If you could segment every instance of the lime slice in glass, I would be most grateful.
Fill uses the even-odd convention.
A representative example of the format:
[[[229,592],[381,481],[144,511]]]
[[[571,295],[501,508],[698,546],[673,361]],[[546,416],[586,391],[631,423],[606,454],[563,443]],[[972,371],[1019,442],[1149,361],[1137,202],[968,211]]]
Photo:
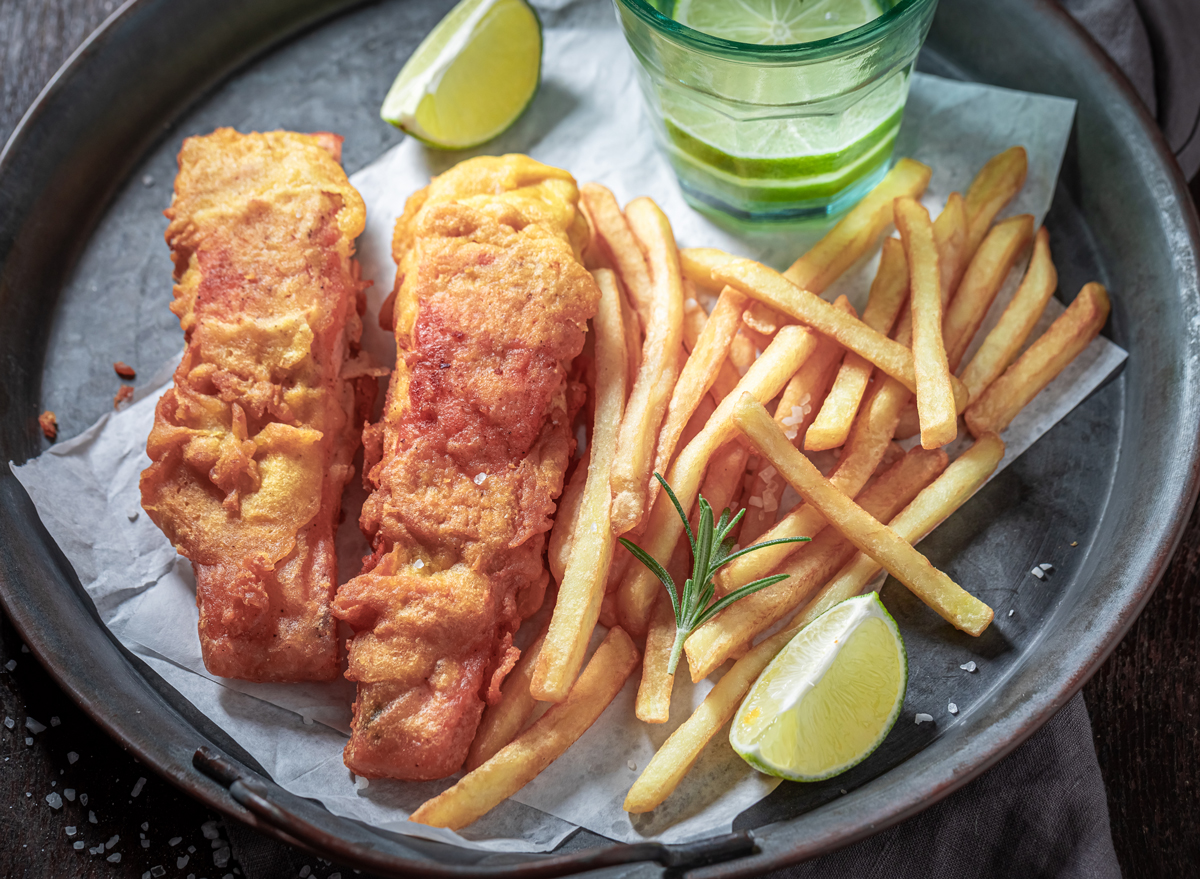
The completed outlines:
[[[737,42],[766,45],[785,45],[812,42],[835,36],[861,26],[880,16],[883,12],[876,0],[678,0],[671,16],[681,24],[706,34]]]
[[[507,130],[530,103],[536,91],[540,74],[542,42],[540,22],[526,0],[462,0],[429,34],[401,70],[381,106],[381,118],[430,145],[447,149],[460,149],[479,145]]]
[[[761,772],[796,781],[815,781],[832,777],[858,764],[874,751],[892,728],[903,704],[907,682],[907,656],[898,628],[874,592],[837,604],[798,633],[761,674],[735,716],[730,731],[730,744],[740,756]]]

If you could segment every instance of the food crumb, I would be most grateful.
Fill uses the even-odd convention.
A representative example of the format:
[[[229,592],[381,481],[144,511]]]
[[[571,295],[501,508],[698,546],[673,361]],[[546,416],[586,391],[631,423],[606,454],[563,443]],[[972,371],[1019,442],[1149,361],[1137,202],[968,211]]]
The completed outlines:
[[[976,663],[973,661],[968,661],[967,663],[960,665],[960,669],[964,670],[968,672],[972,673],[976,671],[977,667]]]
[[[1072,541],[1070,545],[1072,547],[1076,547],[1078,546],[1078,542],[1076,541]]]
[[[950,714],[955,715],[958,713],[958,707],[955,702],[950,702],[948,706],[948,710]]]
[[[132,399],[134,392],[134,388],[129,385],[122,385],[114,397],[114,409],[120,408],[120,404],[127,402]]]
[[[47,440],[52,442],[56,440],[58,429],[56,416],[53,411],[47,410],[38,416],[38,423],[44,436]]]
[[[113,367],[116,374],[123,379],[136,379],[136,373],[135,369],[122,361],[113,362]]]
[[[924,722],[931,722],[935,719],[930,714],[924,713],[918,713],[915,717],[915,723],[919,725]]]

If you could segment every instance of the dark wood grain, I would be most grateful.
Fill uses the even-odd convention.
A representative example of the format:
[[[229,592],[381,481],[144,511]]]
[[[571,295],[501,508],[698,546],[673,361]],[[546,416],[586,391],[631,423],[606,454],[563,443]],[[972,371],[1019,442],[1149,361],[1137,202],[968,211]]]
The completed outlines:
[[[217,815],[183,796],[115,744],[73,704],[27,652],[8,620],[0,620],[0,720],[12,717],[14,729],[0,728],[0,877],[139,877],[159,865],[167,876],[199,878],[241,875],[236,860],[227,860],[229,830]],[[1093,722],[1097,752],[1108,790],[1114,841],[1124,874],[1131,878],[1194,875],[1200,860],[1200,666],[1196,653],[1200,630],[1200,516],[1194,513],[1177,553],[1143,615],[1084,692]],[[56,68],[116,6],[111,0],[0,0],[0,138],[5,140]],[[299,865],[309,862],[315,877],[326,877],[336,868],[296,853],[285,875],[295,875]],[[54,810],[45,798],[70,788],[77,798]],[[24,727],[27,716],[49,727],[36,735]],[[90,848],[120,837],[101,853],[89,854]],[[135,799],[131,793],[142,777],[146,779]],[[72,848],[77,839],[86,843],[82,851]]]

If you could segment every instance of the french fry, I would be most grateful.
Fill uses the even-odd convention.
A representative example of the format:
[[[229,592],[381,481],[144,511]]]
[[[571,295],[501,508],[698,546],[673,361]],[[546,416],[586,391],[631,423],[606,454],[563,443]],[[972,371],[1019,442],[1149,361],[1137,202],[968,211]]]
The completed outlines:
[[[674,238],[667,218],[649,198],[638,198],[626,206],[628,225],[646,250],[651,270],[653,308],[643,348],[642,364],[634,383],[620,428],[617,449],[610,477],[613,498],[611,518],[613,533],[620,535],[637,526],[646,514],[646,499],[653,468],[657,436],[676,380],[681,353],[683,308],[682,283]]]
[[[631,813],[648,812],[660,805],[675,789],[700,756],[704,748],[729,721],[755,681],[771,661],[797,632],[789,629],[766,639],[736,661],[730,670],[719,680],[700,705],[668,738],[647,765],[628,793],[622,808]]]
[[[644,254],[614,196],[607,188],[595,183],[585,183],[580,186],[580,203],[603,253],[618,275],[631,304],[638,315],[643,333],[647,332],[653,317],[653,296],[651,276]]]
[[[635,704],[635,715],[641,722],[658,724],[669,721],[671,695],[674,678],[667,670],[676,634],[676,622],[671,601],[664,591],[657,596],[647,635],[643,659],[643,669]]]
[[[977,636],[987,628],[993,616],[991,608],[965,591],[945,574],[934,567],[908,543],[895,532],[878,522],[822,476],[813,464],[790,444],[761,404],[748,395],[742,394],[734,408],[733,418],[737,426],[760,452],[771,460],[797,492],[860,551],[870,556],[957,628]]]
[[[755,261],[730,257],[728,262],[714,266],[713,277],[723,281],[751,297],[764,302],[837,341],[842,346],[859,354],[915,392],[916,384],[911,351],[815,295],[792,284],[777,272]]]
[[[685,300],[685,309],[683,329],[684,346],[688,352],[693,351],[698,343],[699,338],[708,319],[708,315],[698,303],[694,302],[690,305]],[[721,363],[709,392],[715,406],[737,386],[741,376],[727,359]]]
[[[964,198],[955,191],[949,197],[943,210],[933,224],[934,237],[937,250],[940,270],[942,307],[945,309],[958,286],[967,264],[965,257],[968,230]]]
[[[571,544],[560,584],[551,622],[531,677],[530,692],[540,701],[562,702],[576,677],[598,616],[616,540],[608,524],[611,501],[609,480],[625,398],[626,349],[616,276],[602,269],[594,273],[602,296],[594,322],[596,374],[594,425],[589,450],[591,465],[587,468],[584,487],[575,518]]]
[[[730,344],[738,331],[745,298],[733,288],[726,288],[721,294],[711,314],[704,323],[675,385],[662,428],[659,433],[655,456],[654,471],[666,473],[674,457],[678,442],[690,419],[713,384],[722,366],[728,358]],[[646,505],[650,509],[656,500],[661,487],[657,480],[651,480]]]
[[[739,395],[744,392],[757,399],[771,400],[816,347],[816,335],[802,327],[791,326],[780,329],[772,343],[741,380],[734,391],[723,400],[706,426],[678,455],[666,477],[685,510],[696,502],[701,481],[710,460],[718,448],[737,434],[730,417]],[[641,564],[630,568],[618,589],[618,605],[622,626],[640,638],[646,631],[654,597],[662,587],[654,574]],[[683,531],[682,523],[665,494],[660,494],[651,512],[644,532],[649,537],[642,547],[653,557],[660,560],[668,559]]]
[[[987,312],[1017,259],[1033,238],[1033,216],[1026,214],[1007,219],[994,226],[981,243],[945,316],[943,332],[950,369],[956,371],[970,343],[982,323]]]
[[[977,250],[996,216],[1015,196],[1023,186],[1027,171],[1027,155],[1024,147],[1014,146],[990,159],[972,181],[965,198],[968,229],[968,237],[965,258],[969,261]]]
[[[621,305],[626,351],[626,398],[631,393],[634,380],[640,368],[642,356],[643,336],[640,319],[621,283],[618,275],[617,284],[621,294]]]
[[[547,545],[547,556],[551,575],[556,583],[562,582],[563,577],[574,541],[589,468],[591,450],[590,446],[584,453],[576,468],[558,500],[554,522]]]
[[[886,379],[871,395],[856,419],[837,467],[829,479],[837,489],[850,497],[857,495],[874,472],[890,447],[899,412],[911,395],[902,385],[891,379]],[[717,593],[723,595],[768,574],[799,548],[794,544],[775,544],[734,560],[716,576]],[[808,504],[800,504],[761,537],[764,541],[793,537],[814,537],[826,526],[826,521],[817,510]]]
[[[913,329],[912,353],[916,375],[916,396],[921,429],[921,444],[926,449],[938,448],[954,440],[957,434],[957,412],[942,334],[941,278],[932,225],[927,210],[913,199],[898,199],[895,208],[895,221],[905,248],[910,274],[910,301]]]
[[[744,374],[756,357],[756,349],[754,343],[743,333],[739,331],[732,341],[729,350],[729,360],[740,374]]]
[[[458,829],[470,824],[526,785],[585,733],[618,693],[639,659],[638,650],[629,637],[619,626],[610,630],[563,702],[553,705],[532,726],[449,789],[425,803],[412,813],[409,820],[431,826]]]
[[[847,352],[832,386],[812,424],[804,434],[804,449],[811,451],[832,449],[844,445],[874,367],[858,354]],[[893,237],[884,240],[879,268],[872,284],[862,318],[866,325],[885,335],[890,331],[901,311],[908,293],[909,282],[907,262],[901,242]]]
[[[530,682],[533,668],[545,638],[545,631],[523,652],[517,662],[501,684],[499,702],[485,707],[474,739],[471,744],[464,767],[468,772],[473,770],[488,760],[497,752],[512,741],[522,730],[539,704],[530,691]]]
[[[762,351],[768,346],[774,334],[763,334],[755,329],[745,321],[743,313],[743,322],[739,334],[752,344],[755,351]]]
[[[1104,286],[1093,282],[1085,285],[1072,303],[1022,355],[967,408],[965,416],[968,427],[974,436],[980,437],[986,432],[1002,432],[1017,414],[1079,354],[1100,332],[1110,311],[1109,298]]]
[[[810,429],[820,401],[824,398],[831,383],[843,350],[836,342],[825,336],[820,336],[814,352],[786,385],[780,397],[774,416],[784,429],[787,436],[798,444]],[[768,462],[760,461],[756,467],[746,497],[745,512],[737,539],[743,546],[752,543],[775,524],[783,486]],[[853,309],[846,297],[841,295],[833,304],[853,314]],[[724,594],[718,585],[718,597]]]
[[[994,434],[985,434],[955,461],[931,485],[926,488],[899,514],[890,520],[889,528],[910,544],[916,544],[974,495],[995,470],[1004,454],[1004,443]],[[816,619],[820,614],[844,600],[860,593],[880,572],[881,566],[870,556],[859,552],[789,624],[788,628],[797,631]],[[926,603],[958,628],[963,628],[955,619],[955,605],[947,594],[914,591]],[[963,608],[968,613],[975,613],[972,608]]]
[[[760,302],[751,302],[743,313],[743,324],[765,339],[773,336],[780,326],[792,322],[769,307]]]
[[[989,333],[962,373],[961,377],[973,402],[997,378],[1017,356],[1022,346],[1039,319],[1057,286],[1057,272],[1051,257],[1048,232],[1043,226],[1036,235],[1033,253],[1028,270],[1013,298],[1006,307],[998,323]]]
[[[796,552],[778,572],[788,574],[789,578],[745,597],[731,605],[692,633],[684,644],[693,681],[708,676],[739,649],[780,620],[806,600],[811,592],[820,586],[854,555],[854,547],[836,529],[825,528],[813,541]],[[880,522],[890,520],[946,468],[949,459],[942,450],[923,450],[918,447],[903,456],[860,494],[855,501]]]

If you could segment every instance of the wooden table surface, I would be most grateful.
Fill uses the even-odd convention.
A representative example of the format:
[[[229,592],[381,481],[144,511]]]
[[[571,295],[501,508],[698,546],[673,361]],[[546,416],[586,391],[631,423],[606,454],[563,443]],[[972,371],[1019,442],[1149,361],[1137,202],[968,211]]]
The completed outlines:
[[[0,877],[221,877],[241,875],[229,852],[228,833],[221,817],[181,794],[117,745],[65,695],[27,652],[7,618],[0,621],[0,719],[14,718],[14,729],[0,728],[0,826]],[[1200,864],[1200,677],[1197,648],[1200,637],[1200,515],[1194,512],[1164,579],[1134,627],[1085,690],[1099,760],[1107,788],[1115,848],[1126,878],[1194,875]],[[47,80],[83,39],[117,7],[113,0],[0,0],[0,141],[5,140]],[[309,858],[313,876],[326,877],[338,869]],[[48,727],[42,732],[19,728],[27,716]],[[1200,177],[1192,191],[1200,195]]]

